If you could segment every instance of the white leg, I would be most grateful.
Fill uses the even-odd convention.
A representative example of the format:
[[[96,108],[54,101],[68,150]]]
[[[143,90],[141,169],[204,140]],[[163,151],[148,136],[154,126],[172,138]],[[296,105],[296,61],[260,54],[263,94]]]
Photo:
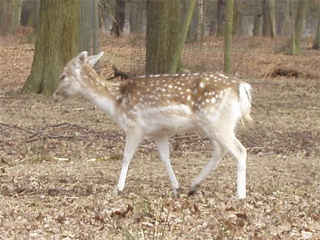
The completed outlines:
[[[210,173],[212,171],[218,166],[226,152],[221,146],[218,142],[213,141],[213,149],[214,147],[213,155],[211,159],[208,163],[202,170],[192,183],[190,187],[190,189],[188,195],[193,195],[196,191],[196,190],[201,183]]]
[[[224,139],[228,141],[222,141],[220,142],[222,146],[224,146],[231,155],[232,156],[237,159],[237,197],[240,199],[244,199],[246,196],[246,165],[247,153],[245,148],[238,139],[234,136],[233,137],[228,139],[224,138]]]
[[[126,178],[129,166],[129,165],[138,146],[142,138],[141,131],[137,129],[133,130],[132,130],[128,133],[127,133],[124,153],[121,171],[119,176],[118,183],[114,191],[114,194],[117,194],[124,189],[125,185]]]
[[[170,179],[173,191],[173,193],[177,198],[179,195],[179,184],[177,179],[174,173],[170,160],[170,154],[169,141],[167,136],[162,136],[164,137],[158,137],[154,139],[158,149],[160,157],[163,162],[165,166]]]

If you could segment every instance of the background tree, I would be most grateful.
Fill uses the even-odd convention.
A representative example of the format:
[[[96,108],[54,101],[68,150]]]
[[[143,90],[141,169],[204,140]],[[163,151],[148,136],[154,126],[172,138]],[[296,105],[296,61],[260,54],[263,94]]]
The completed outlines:
[[[218,36],[222,36],[224,33],[225,18],[226,18],[225,14],[226,0],[218,0],[217,5],[217,34]]]
[[[99,0],[90,0],[92,1],[85,0],[81,0],[80,3],[80,46],[79,51],[88,51],[89,54],[95,54],[98,52],[99,46],[99,19],[98,6]]]
[[[143,19],[144,11],[143,13],[144,5],[144,0],[132,0],[128,3],[130,3],[130,16],[129,20],[130,24],[130,33],[142,33],[143,29]]]
[[[180,25],[181,5],[181,1],[163,0],[151,0],[147,2],[147,21],[146,44],[146,74],[166,73],[169,72],[169,68],[178,42]]]
[[[169,71],[170,73],[174,73],[177,71],[179,63],[180,63],[182,53],[184,44],[186,40],[188,31],[192,17],[192,16],[194,12],[197,1],[198,0],[191,0],[189,4],[188,8],[183,21],[181,29],[178,35],[179,36],[176,49],[174,53],[173,58],[171,62]]]
[[[316,34],[315,41],[313,45],[313,49],[320,49],[320,0],[318,0],[318,7],[317,5],[318,15],[317,13],[318,17],[317,32]]]
[[[12,33],[13,29],[13,1],[11,0],[0,0],[0,34],[1,36],[5,36]]]
[[[20,21],[22,5],[22,0],[13,0],[13,30],[16,30],[20,25]]]
[[[120,37],[120,34],[124,31],[125,19],[126,0],[116,0],[115,13],[115,18],[113,19],[113,23],[111,31],[111,34],[113,34],[118,37]]]
[[[24,85],[21,93],[40,93],[50,95],[53,93],[59,83],[59,77],[63,68],[68,61],[78,53],[79,45],[79,1],[69,0],[60,1],[52,0],[48,0],[40,2],[40,13],[35,46],[35,52],[33,60],[31,72]]]
[[[261,0],[257,0],[256,3],[256,7],[254,12],[253,25],[253,36],[257,36],[261,35],[262,23],[262,13],[261,4]]]
[[[202,0],[198,0],[198,18],[197,35],[197,41],[203,41],[204,37],[204,30],[205,26],[204,15],[204,1]]]
[[[273,38],[276,36],[275,21],[275,0],[263,0],[263,25],[262,32],[263,36],[268,36]]]
[[[303,31],[303,27],[306,14],[306,12],[308,4],[308,0],[299,0],[298,5],[296,17],[294,21],[294,26],[293,30],[294,30],[291,36],[289,43],[290,54],[295,55],[296,55],[300,54],[301,50],[300,44]],[[291,18],[294,19],[294,17]]]
[[[227,74],[231,74],[231,59],[232,39],[232,35],[233,15],[233,0],[226,0],[226,15],[225,34],[225,42],[224,61],[224,72]]]

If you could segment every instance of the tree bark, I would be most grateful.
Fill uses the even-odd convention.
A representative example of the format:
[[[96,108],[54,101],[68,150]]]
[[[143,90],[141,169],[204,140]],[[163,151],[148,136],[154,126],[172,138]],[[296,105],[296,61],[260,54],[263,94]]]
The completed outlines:
[[[138,34],[143,32],[143,9],[144,4],[140,1],[142,0],[131,0],[130,3],[130,20],[129,18],[130,26],[130,33]]]
[[[262,30],[263,36],[268,36],[273,38],[276,36],[275,25],[275,0],[264,0],[263,3],[263,28]]]
[[[13,0],[13,30],[16,30],[20,25],[20,21],[22,5],[22,0]]]
[[[179,37],[176,50],[175,50],[172,61],[170,65],[169,73],[175,73],[177,70],[181,57],[183,49],[184,44],[186,40],[187,35],[191,20],[193,15],[197,0],[191,0],[188,7],[187,12],[184,19],[182,26],[182,28],[179,34]]]
[[[113,21],[112,29],[111,30],[111,34],[113,34],[117,37],[121,37],[120,36],[122,32],[123,34],[125,22],[125,16],[126,0],[116,0],[115,14],[115,18]]]
[[[256,9],[254,15],[253,32],[253,36],[259,36],[261,35],[262,23],[262,13],[261,6],[262,2],[261,0],[257,0],[256,5]]]
[[[2,36],[6,36],[13,33],[13,1],[11,0],[1,0],[0,3],[0,35]]]
[[[303,31],[303,27],[307,9],[308,4],[308,0],[299,0],[298,8],[297,9],[297,13],[294,25],[294,32],[293,32],[289,43],[290,53],[293,55],[299,55],[301,51],[301,49],[300,44]]]
[[[180,28],[181,3],[180,1],[164,0],[149,0],[147,3],[147,21],[146,44],[146,74],[150,74],[165,73],[169,72],[169,68],[172,61],[175,50],[177,46]]]
[[[314,44],[313,45],[313,49],[320,49],[320,0],[318,0],[318,20],[317,31]]]
[[[226,0],[218,0],[217,11],[217,35],[219,36],[223,36],[224,34],[224,29],[226,17],[225,12],[226,4]]]
[[[92,19],[93,21],[92,15],[93,17],[92,6],[91,1],[85,0],[80,0],[80,45],[79,52],[82,51],[87,51],[91,54],[92,38],[92,24],[93,26]]]
[[[44,0],[46,1],[41,1],[37,35],[35,46],[35,52],[32,65],[32,70],[25,83],[22,90],[22,93],[39,93],[47,95],[51,95],[59,84],[61,71],[68,61],[78,53],[79,45],[79,2],[72,0],[57,1],[55,0]]]
[[[232,35],[233,15],[233,0],[226,0],[226,15],[225,34],[225,38],[224,57],[224,72],[227,74],[231,74],[231,59],[232,39]]]
[[[197,40],[198,42],[203,41],[204,37],[204,29],[205,25],[204,20],[204,1],[202,0],[198,0],[198,19],[197,36]]]

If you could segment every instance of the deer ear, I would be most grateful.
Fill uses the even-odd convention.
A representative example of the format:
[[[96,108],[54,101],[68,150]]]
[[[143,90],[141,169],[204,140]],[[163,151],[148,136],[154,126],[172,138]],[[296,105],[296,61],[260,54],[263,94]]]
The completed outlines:
[[[88,52],[87,51],[83,51],[75,58],[82,64],[84,64],[88,56]]]
[[[104,52],[100,52],[99,54],[90,56],[87,58],[87,62],[91,67],[95,67],[94,66],[104,54]]]

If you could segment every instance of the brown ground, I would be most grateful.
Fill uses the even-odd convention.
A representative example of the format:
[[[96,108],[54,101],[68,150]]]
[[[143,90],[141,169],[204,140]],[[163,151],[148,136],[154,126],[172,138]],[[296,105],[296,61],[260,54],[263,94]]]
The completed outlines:
[[[248,150],[247,200],[241,201],[235,200],[235,161],[227,156],[218,169],[203,183],[197,195],[188,198],[186,194],[190,183],[207,161],[211,151],[208,141],[201,135],[191,134],[172,138],[172,163],[182,188],[182,196],[178,200],[171,197],[170,184],[163,165],[158,158],[152,142],[145,140],[130,167],[126,188],[122,195],[113,197],[112,192],[119,173],[124,142],[124,134],[108,117],[80,98],[74,98],[58,104],[43,96],[22,96],[17,92],[22,86],[30,70],[33,53],[33,44],[19,44],[16,38],[1,39],[0,55],[0,239],[320,239],[320,94],[320,78],[316,75],[320,66],[319,53],[315,51],[304,51],[301,56],[293,57],[273,53],[272,43],[262,39],[251,40],[242,48],[236,48],[238,69],[237,74],[252,84],[254,92],[253,123],[239,129],[239,137]],[[128,61],[131,51],[125,40],[105,39],[102,47],[107,53],[102,62],[104,76],[108,73],[111,64],[116,63],[121,69],[129,70],[130,65]],[[284,78],[264,79],[278,65],[294,66],[310,78]]]

